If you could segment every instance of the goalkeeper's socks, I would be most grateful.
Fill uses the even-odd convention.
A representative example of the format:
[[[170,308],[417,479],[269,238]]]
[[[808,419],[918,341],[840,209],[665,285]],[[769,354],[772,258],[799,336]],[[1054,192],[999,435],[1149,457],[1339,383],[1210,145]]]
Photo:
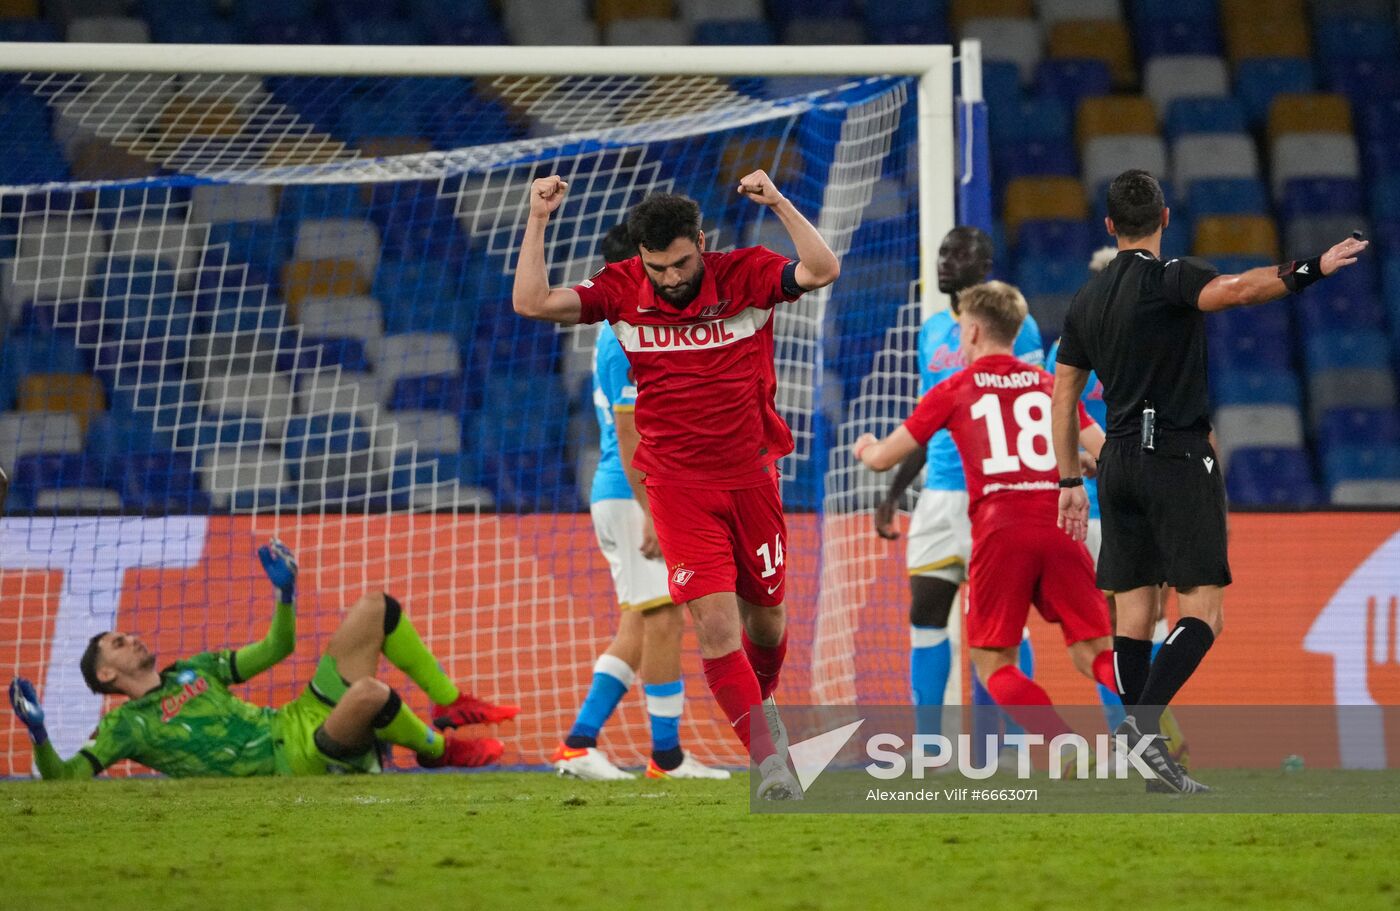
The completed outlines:
[[[596,747],[598,734],[634,681],[636,672],[622,659],[605,653],[596,661],[590,689],[564,745],[575,749]]]
[[[1134,714],[1141,731],[1148,734],[1159,734],[1159,720],[1162,708],[1166,706],[1190,677],[1214,642],[1214,633],[1209,624],[1195,617],[1182,617],[1167,638],[1154,661]]]
[[[776,645],[770,647],[756,644],[749,637],[747,631],[742,632],[742,643],[744,652],[760,686],[761,696],[765,699],[776,690],[781,669],[785,659],[787,648],[787,634],[785,629],[782,637]]]
[[[679,726],[684,704],[684,687],[681,678],[667,683],[645,684],[644,689],[652,742],[652,758],[658,767],[665,771],[669,771],[679,766],[685,756],[680,747]]]
[[[987,679],[986,688],[998,705],[1021,726],[1030,732],[1043,735],[1047,741],[1060,734],[1073,733],[1071,729],[1054,708],[1047,692],[1013,665],[1007,665],[1000,668]]]
[[[751,714],[763,700],[757,678],[743,649],[739,649],[717,658],[705,658],[702,662],[709,687],[731,726],[756,765],[776,753],[764,714],[760,711],[752,718]]]
[[[1122,636],[1115,636],[1113,648],[1115,677],[1115,688],[1124,706],[1134,706],[1138,703],[1151,669],[1153,645],[1151,641]]]
[[[384,706],[371,722],[377,737],[382,740],[407,748],[424,757],[435,758],[441,756],[445,748],[444,737],[426,724],[412,712],[392,688]]]
[[[385,594],[385,601],[383,654],[394,666],[403,671],[426,692],[434,705],[449,705],[460,695],[456,686],[447,675],[435,656],[427,649],[410,621],[405,615],[399,602],[392,596]]]
[[[912,700],[915,707],[916,733],[930,735],[941,734],[942,709],[951,667],[951,647],[946,628],[911,625],[910,677]]]

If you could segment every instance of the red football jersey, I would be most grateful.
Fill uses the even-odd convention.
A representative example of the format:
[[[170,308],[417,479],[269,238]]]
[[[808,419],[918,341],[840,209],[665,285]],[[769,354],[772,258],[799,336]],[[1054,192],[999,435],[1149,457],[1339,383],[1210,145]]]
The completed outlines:
[[[982,357],[925,394],[904,426],[923,445],[940,429],[948,428],[961,456],[969,495],[969,512],[976,526],[1035,518],[1053,523],[1058,510],[1058,475],[1051,434],[1051,398],[1054,376],[1009,354]],[[1093,424],[1081,402],[1078,407],[1081,428]]]
[[[723,253],[704,253],[705,272],[697,298],[681,309],[657,295],[638,256],[609,266],[575,288],[582,302],[581,323],[609,321],[626,354],[637,384],[635,418],[640,440],[633,463],[651,479],[672,483],[718,484],[735,488],[771,483],[773,463],[793,450],[793,436],[775,408],[776,384],[772,311],[777,302],[796,299],[784,294],[782,276],[789,259],[760,246]]]

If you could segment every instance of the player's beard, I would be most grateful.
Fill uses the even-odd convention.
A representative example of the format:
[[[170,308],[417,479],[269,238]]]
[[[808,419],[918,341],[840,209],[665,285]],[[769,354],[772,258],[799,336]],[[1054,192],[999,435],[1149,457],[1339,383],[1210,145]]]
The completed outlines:
[[[669,289],[659,285],[653,280],[652,283],[657,295],[668,303],[681,308],[689,305],[698,295],[702,285],[705,272],[705,267],[702,260],[695,274],[688,282],[674,289]]]

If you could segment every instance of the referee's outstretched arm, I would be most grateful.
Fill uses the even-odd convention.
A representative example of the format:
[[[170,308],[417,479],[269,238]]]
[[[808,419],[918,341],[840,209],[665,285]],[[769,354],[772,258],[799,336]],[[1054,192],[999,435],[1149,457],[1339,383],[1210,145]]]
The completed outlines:
[[[1266,303],[1295,292],[1356,262],[1359,254],[1367,248],[1369,242],[1354,235],[1337,244],[1320,256],[1312,259],[1286,262],[1276,266],[1261,267],[1237,274],[1216,276],[1200,292],[1197,305],[1201,311],[1212,312],[1243,306]]]

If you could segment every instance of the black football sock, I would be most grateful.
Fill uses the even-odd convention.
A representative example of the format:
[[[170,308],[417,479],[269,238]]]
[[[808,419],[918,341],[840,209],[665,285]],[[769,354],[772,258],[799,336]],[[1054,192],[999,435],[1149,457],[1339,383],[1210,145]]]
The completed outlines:
[[[1183,617],[1166,639],[1152,666],[1137,707],[1133,712],[1143,733],[1159,734],[1159,720],[1162,708],[1168,704],[1193,673],[1213,643],[1215,636],[1209,624],[1195,617]]]
[[[684,759],[684,753],[680,746],[667,749],[652,751],[652,758],[658,767],[664,771],[670,771],[678,767]]]
[[[1114,636],[1113,646],[1114,670],[1118,694],[1126,710],[1131,712],[1131,707],[1137,704],[1150,672],[1152,660],[1151,655],[1152,641],[1123,636]]]

